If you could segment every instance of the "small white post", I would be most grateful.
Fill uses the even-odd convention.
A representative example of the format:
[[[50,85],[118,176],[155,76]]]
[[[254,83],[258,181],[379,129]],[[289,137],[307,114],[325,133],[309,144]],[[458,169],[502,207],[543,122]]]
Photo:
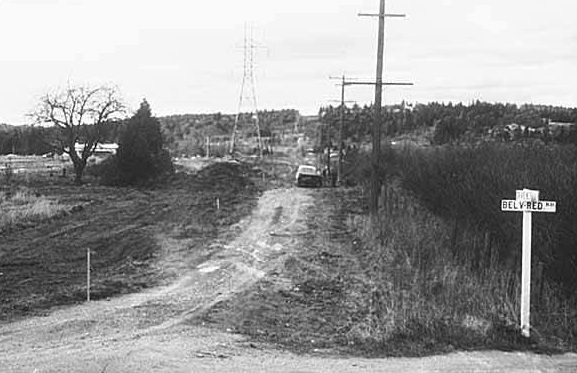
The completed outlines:
[[[220,208],[220,202],[218,196],[216,199],[216,209],[219,210]]]
[[[89,248],[87,248],[87,302],[90,302],[90,260],[91,253]]]
[[[531,211],[523,211],[523,222],[522,245],[522,276],[521,299],[521,332],[523,336],[528,338],[530,335],[530,296],[531,274],[531,249],[532,219],[532,215]]]
[[[539,191],[524,189],[516,191],[516,200],[501,200],[501,211],[514,211],[523,212],[522,251],[521,299],[520,322],[522,336],[526,337],[530,337],[530,305],[531,261],[531,254],[532,216],[532,212],[543,212],[556,213],[556,201],[541,201],[539,198]]]
[[[206,139],[206,158],[209,158],[210,156],[210,136],[207,136]]]

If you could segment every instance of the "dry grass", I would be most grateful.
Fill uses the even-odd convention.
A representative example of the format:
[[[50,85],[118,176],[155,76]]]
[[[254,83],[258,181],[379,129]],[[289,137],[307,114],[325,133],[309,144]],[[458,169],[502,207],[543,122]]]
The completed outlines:
[[[28,189],[21,188],[14,191],[0,192],[0,230],[4,230],[17,224],[46,219],[53,217],[59,214],[65,208],[58,201],[39,195],[37,195]]]
[[[359,257],[364,263],[371,288],[370,310],[363,321],[349,331],[350,339],[378,349],[408,341],[415,350],[466,348],[532,348],[538,350],[574,350],[577,346],[577,298],[566,290],[571,281],[558,281],[550,272],[568,275],[562,271],[572,264],[569,259],[564,267],[547,257],[553,252],[563,255],[564,240],[570,241],[574,209],[563,208],[554,216],[544,217],[535,228],[531,315],[532,337],[529,341],[519,338],[520,260],[520,226],[514,217],[499,212],[498,201],[525,185],[542,191],[565,206],[575,205],[569,201],[575,174],[573,149],[567,148],[546,148],[530,146],[486,147],[475,149],[410,150],[400,154],[393,154],[388,164],[387,177],[389,181],[382,194],[379,225],[376,230],[367,217],[362,215],[350,216],[348,223],[360,239],[362,251]],[[398,179],[390,169],[397,167]]]
[[[91,185],[75,186],[61,179],[60,185],[46,185],[46,176],[41,189],[13,189],[1,194],[0,200],[3,216],[7,216],[8,206],[18,212],[16,227],[1,230],[0,250],[2,273],[0,284],[0,323],[29,315],[43,314],[53,306],[78,303],[85,299],[85,275],[86,247],[94,253],[92,264],[92,299],[102,299],[119,294],[133,292],[170,281],[178,274],[214,252],[210,243],[217,239],[222,240],[227,227],[236,223],[254,208],[260,190],[253,182],[255,172],[245,165],[235,165],[222,162],[205,168],[194,175],[179,173],[155,188],[114,188]],[[45,219],[63,206],[69,210],[56,217]],[[214,201],[217,196],[221,199],[221,210],[215,210]],[[23,222],[24,217],[43,221]],[[35,195],[36,190],[49,197]],[[31,217],[39,212],[45,217]]]
[[[385,212],[378,231],[374,230],[368,217],[362,215],[349,218],[349,226],[356,232],[362,243],[361,260],[365,263],[366,274],[372,284],[370,310],[365,320],[350,331],[350,338],[361,343],[371,342],[384,345],[401,336],[413,339],[417,345],[428,340],[441,348],[449,342],[438,340],[447,334],[455,336],[453,344],[467,346],[470,342],[459,341],[458,335],[468,333],[472,339],[478,339],[480,343],[489,336],[489,330],[496,322],[514,326],[517,305],[508,295],[509,288],[518,289],[518,283],[512,274],[500,271],[495,268],[489,269],[481,276],[472,276],[469,269],[459,264],[453,257],[450,250],[449,226],[440,219],[419,208],[406,196],[400,198],[396,197],[380,208]]]

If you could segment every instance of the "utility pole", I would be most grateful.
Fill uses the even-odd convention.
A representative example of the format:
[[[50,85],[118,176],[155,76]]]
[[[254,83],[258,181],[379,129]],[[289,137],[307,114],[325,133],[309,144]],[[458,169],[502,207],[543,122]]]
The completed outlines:
[[[258,112],[254,66],[254,49],[260,48],[254,44],[252,24],[250,27],[245,24],[244,44],[243,49],[244,53],[243,76],[241,87],[237,114],[236,114],[232,136],[231,135],[230,153],[232,154],[235,149],[239,119],[241,118],[241,112],[244,100],[247,99],[252,105],[254,112],[253,118],[255,122],[258,139],[259,154],[261,158],[263,154],[263,149]],[[249,89],[246,93],[247,84]],[[248,92],[249,97],[245,97]]]
[[[359,16],[378,17],[379,21],[378,32],[376,81],[368,84],[375,85],[374,119],[372,135],[372,161],[371,184],[369,207],[370,215],[374,218],[378,218],[378,200],[380,192],[380,184],[378,176],[379,161],[380,157],[381,137],[381,130],[380,126],[382,115],[381,111],[382,101],[382,94],[383,80],[384,57],[385,21],[386,17],[405,17],[405,14],[387,14],[385,11],[385,0],[380,0],[379,14],[372,14],[360,13]],[[412,83],[396,83],[395,85],[412,85]]]
[[[330,180],[332,178],[331,171],[330,157],[332,144],[331,137],[331,126],[329,121],[327,124],[327,154],[326,158],[327,166],[327,176]]]
[[[334,77],[330,77],[330,79],[338,79],[342,81],[337,85],[341,87],[341,101],[332,101],[335,102],[340,102],[341,106],[340,118],[339,131],[339,152],[338,175],[338,182],[340,183],[342,180],[342,160],[343,148],[342,150],[343,141],[342,136],[344,127],[346,103],[352,103],[356,101],[350,101],[345,100],[345,87],[353,85],[369,85],[374,86],[379,84],[375,82],[347,80],[345,75],[338,78]],[[380,86],[408,86],[413,85],[413,83],[391,82],[380,82]],[[379,145],[380,147],[380,140]]]
[[[341,85],[341,109],[340,113],[339,136],[338,158],[337,177],[337,182],[339,186],[342,181],[342,168],[343,146],[343,131],[345,116],[345,75],[343,75]]]
[[[346,108],[345,104],[353,102],[355,101],[345,101],[345,87],[351,82],[347,82],[345,74],[343,74],[341,78],[330,77],[330,79],[338,79],[342,82],[338,84],[341,88],[340,110],[339,133],[338,139],[339,143],[339,153],[337,171],[337,183],[340,185],[342,182],[342,169],[343,147],[343,131],[345,119],[345,112]]]
[[[326,175],[323,170],[323,173],[326,177],[331,178],[331,166],[330,162],[331,146],[331,127],[330,122],[326,122],[326,148],[324,148],[323,143],[323,131],[321,127],[319,136],[321,148],[325,149],[327,150],[326,159]],[[319,164],[323,165],[323,155],[321,152]]]

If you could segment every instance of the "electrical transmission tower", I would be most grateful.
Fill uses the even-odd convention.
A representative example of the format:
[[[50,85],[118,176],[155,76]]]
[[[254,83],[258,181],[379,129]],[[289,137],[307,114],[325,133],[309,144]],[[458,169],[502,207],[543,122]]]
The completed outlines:
[[[255,49],[260,48],[254,42],[252,25],[245,24],[244,44],[243,48],[244,54],[244,62],[242,83],[241,87],[237,114],[236,114],[230,147],[230,153],[234,152],[236,143],[239,121],[241,118],[241,112],[248,104],[253,113],[249,120],[254,122],[257,130],[259,154],[262,158],[262,143],[258,113],[255,76]]]

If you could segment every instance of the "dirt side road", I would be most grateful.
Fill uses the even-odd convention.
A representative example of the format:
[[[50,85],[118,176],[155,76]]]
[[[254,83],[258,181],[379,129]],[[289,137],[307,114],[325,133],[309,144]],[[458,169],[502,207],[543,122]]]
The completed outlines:
[[[140,293],[56,310],[46,317],[36,317],[0,326],[0,372],[381,372],[385,371],[402,372],[577,372],[577,355],[547,356],[521,353],[485,352],[462,353],[416,359],[376,359],[342,358],[321,350],[312,355],[301,356],[279,350],[272,346],[252,342],[240,335],[203,326],[197,317],[214,304],[224,301],[246,290],[264,277],[273,275],[278,267],[297,250],[302,250],[302,232],[307,229],[306,216],[314,205],[316,190],[288,188],[268,191],[261,198],[253,214],[232,228],[235,239],[212,243],[220,248],[212,258],[186,273],[170,286],[156,288]]]

